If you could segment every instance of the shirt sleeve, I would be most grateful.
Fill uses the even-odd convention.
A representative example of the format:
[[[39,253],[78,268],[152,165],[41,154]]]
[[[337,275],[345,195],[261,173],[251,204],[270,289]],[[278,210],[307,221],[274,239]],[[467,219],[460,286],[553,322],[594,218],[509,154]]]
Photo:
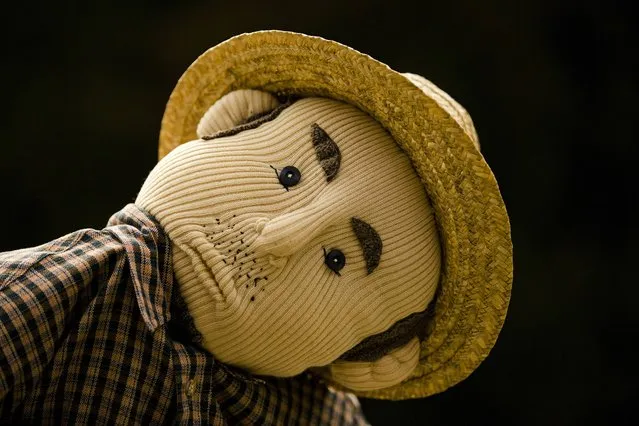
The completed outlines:
[[[0,253],[0,415],[12,411],[37,384],[43,371],[51,361],[71,327],[75,324],[74,319],[82,310],[92,293],[92,276],[102,267],[112,248],[98,230],[80,230],[44,245],[22,250]]]

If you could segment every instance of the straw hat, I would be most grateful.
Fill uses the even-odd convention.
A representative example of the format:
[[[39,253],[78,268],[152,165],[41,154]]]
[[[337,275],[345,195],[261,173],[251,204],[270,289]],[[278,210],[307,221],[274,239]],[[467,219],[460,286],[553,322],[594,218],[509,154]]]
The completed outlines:
[[[508,216],[494,176],[479,150],[472,123],[466,113],[444,93],[419,76],[399,73],[366,55],[333,41],[290,32],[265,31],[240,35],[209,49],[192,64],[180,79],[169,99],[162,122],[159,149],[160,159],[181,143],[197,139],[196,130],[199,120],[214,102],[230,91],[246,88],[263,90],[284,95],[323,96],[350,103],[371,115],[388,131],[409,157],[432,202],[438,224],[443,255],[442,273],[439,291],[425,338],[421,343],[420,362],[411,375],[400,384],[375,391],[355,392],[359,396],[384,399],[401,399],[425,397],[442,391],[466,378],[488,354],[495,342],[506,315],[512,285],[512,246]]]

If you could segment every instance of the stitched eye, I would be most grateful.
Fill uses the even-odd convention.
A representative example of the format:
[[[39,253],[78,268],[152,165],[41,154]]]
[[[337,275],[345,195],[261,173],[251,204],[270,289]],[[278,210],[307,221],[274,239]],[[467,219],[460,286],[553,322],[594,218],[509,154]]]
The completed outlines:
[[[340,277],[339,271],[345,266],[346,262],[345,256],[341,250],[337,249],[331,249],[328,253],[325,248],[323,248],[324,254],[324,261],[327,266]]]
[[[289,187],[294,186],[300,182],[301,176],[301,172],[296,167],[292,166],[286,166],[278,173],[276,168],[272,166],[269,166],[274,169],[278,177],[279,182],[284,186],[284,188],[288,190]]]
[[[280,172],[278,177],[281,184],[286,188],[296,185],[300,181],[301,177],[301,173],[296,167],[292,166],[285,166]]]

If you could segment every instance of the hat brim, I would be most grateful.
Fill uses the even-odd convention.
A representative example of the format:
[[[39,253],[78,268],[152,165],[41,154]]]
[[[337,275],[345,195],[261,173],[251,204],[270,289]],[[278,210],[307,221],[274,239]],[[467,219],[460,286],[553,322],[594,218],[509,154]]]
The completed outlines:
[[[509,219],[494,176],[479,150],[455,120],[431,98],[407,78],[384,64],[339,43],[301,34],[278,31],[263,31],[237,36],[206,51],[188,69],[180,79],[169,99],[162,122],[159,150],[160,159],[182,143],[196,139],[197,122],[214,102],[230,91],[249,88],[284,94],[328,97],[349,103],[368,113],[384,127],[407,154],[424,184],[435,211],[443,254],[442,275],[433,316],[421,346],[420,362],[412,374],[400,384],[379,390],[354,393],[360,396],[383,399],[401,399],[425,397],[442,391],[466,378],[485,358],[493,346],[504,321],[510,298],[512,279],[512,248]]]

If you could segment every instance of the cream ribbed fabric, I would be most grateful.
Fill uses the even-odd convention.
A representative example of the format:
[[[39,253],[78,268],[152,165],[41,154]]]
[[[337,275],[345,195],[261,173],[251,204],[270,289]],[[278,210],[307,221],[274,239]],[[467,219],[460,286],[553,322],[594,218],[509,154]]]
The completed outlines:
[[[213,134],[223,130],[226,130],[241,124],[251,117],[270,111],[277,107],[279,103],[276,97],[269,93],[256,90],[248,90],[244,89],[235,91],[222,98],[212,106],[209,109],[202,118],[197,128],[197,135],[200,137]]]
[[[380,359],[373,362],[357,362],[335,361],[330,367],[331,377],[338,383],[353,390],[363,391],[379,389],[397,384],[410,375],[418,363],[420,354],[420,345],[419,340],[416,336],[410,342],[403,346],[394,350]]]
[[[308,98],[295,102],[272,121],[232,136],[208,140],[197,140],[179,146],[157,164],[146,181],[135,203],[157,217],[174,244],[174,267],[179,288],[204,339],[203,344],[218,359],[254,373],[284,377],[295,375],[310,367],[327,365],[368,336],[383,332],[400,319],[425,309],[434,296],[440,273],[440,249],[433,213],[421,182],[413,170],[410,161],[378,123],[355,107],[328,99]],[[329,183],[313,146],[312,131],[315,123],[335,142],[341,154],[340,169]],[[352,217],[365,222],[377,231],[383,243],[379,265],[368,275],[361,243],[353,232]],[[395,363],[380,365],[385,386],[405,378],[405,368],[413,363],[412,341],[393,358]],[[302,173],[299,183],[286,189],[278,179],[278,174],[285,166],[294,166]],[[344,255],[347,263],[337,274],[325,264],[325,253],[338,248]],[[200,126],[208,126],[209,115]]]

